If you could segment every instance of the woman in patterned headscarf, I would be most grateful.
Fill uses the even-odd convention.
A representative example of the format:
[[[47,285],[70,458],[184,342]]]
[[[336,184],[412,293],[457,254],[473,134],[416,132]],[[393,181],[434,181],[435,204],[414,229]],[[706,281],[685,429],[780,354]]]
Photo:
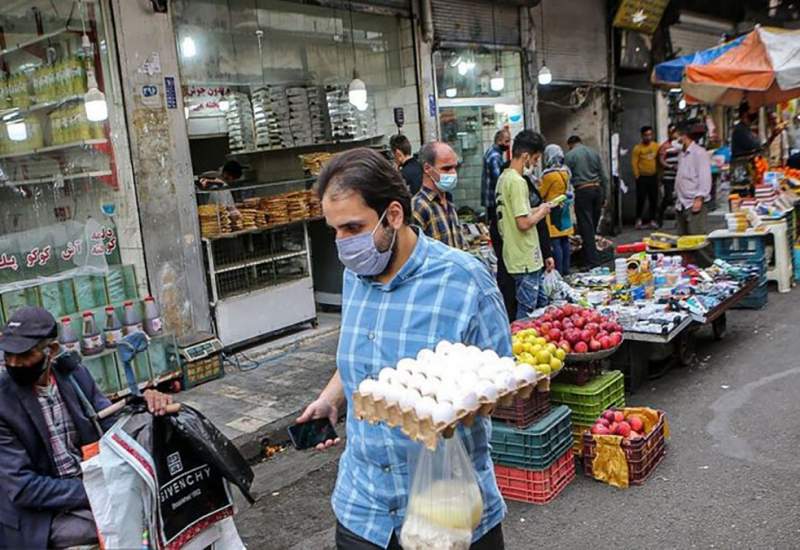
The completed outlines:
[[[547,220],[556,269],[563,275],[568,274],[569,270],[571,251],[569,241],[569,237],[574,231],[570,212],[572,203],[572,190],[570,184],[571,173],[568,167],[564,165],[564,153],[560,146],[551,143],[545,148],[543,156],[544,171],[541,178],[539,191],[544,201],[551,201],[561,195],[566,195],[570,198],[558,207],[552,209]]]

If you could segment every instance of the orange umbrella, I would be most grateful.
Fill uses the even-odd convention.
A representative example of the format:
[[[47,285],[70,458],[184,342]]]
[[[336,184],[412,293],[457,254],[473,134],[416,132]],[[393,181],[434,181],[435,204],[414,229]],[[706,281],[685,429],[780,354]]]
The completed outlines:
[[[800,96],[800,31],[790,31],[774,28],[757,27],[736,47],[730,49],[706,65],[687,65],[682,85],[688,101],[703,103],[736,106],[745,98],[752,108],[777,103]]]

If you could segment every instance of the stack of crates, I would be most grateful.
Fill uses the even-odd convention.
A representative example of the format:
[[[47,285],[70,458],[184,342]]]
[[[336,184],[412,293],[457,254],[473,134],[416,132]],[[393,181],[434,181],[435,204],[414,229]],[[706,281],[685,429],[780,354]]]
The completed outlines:
[[[734,307],[740,309],[760,309],[766,305],[768,299],[766,241],[768,234],[727,236],[716,236],[712,233],[711,237],[716,258],[723,260],[731,264],[745,264],[757,267],[759,274],[758,285]]]
[[[538,504],[545,504],[553,500],[575,477],[575,462],[572,453],[571,412],[567,406],[558,406],[551,409],[542,417],[525,427],[517,427],[501,420],[493,420],[491,444],[492,448],[491,453],[494,464],[497,483],[501,493],[506,499]]]
[[[586,384],[581,386],[555,382],[551,384],[550,395],[552,403],[566,406],[571,410],[572,426],[572,450],[579,457],[582,453],[582,436],[584,431],[590,429],[596,420],[606,409],[624,407],[625,401],[624,374],[620,371],[615,370],[604,373],[594,378]]]

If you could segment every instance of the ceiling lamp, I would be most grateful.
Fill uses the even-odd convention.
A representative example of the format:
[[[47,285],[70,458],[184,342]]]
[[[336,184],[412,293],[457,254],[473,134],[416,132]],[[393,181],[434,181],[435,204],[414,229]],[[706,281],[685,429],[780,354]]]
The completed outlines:
[[[187,36],[182,39],[181,44],[181,52],[184,58],[190,58],[194,57],[197,53],[196,45],[192,37]]]
[[[353,78],[349,85],[348,94],[349,102],[360,111],[364,111],[368,108],[367,101],[367,89],[364,81],[360,79],[356,69],[357,61],[356,57],[355,34],[353,21],[352,0],[349,5],[350,29],[353,58]]]
[[[453,98],[457,96],[457,88],[455,87],[449,87],[451,88],[446,88],[445,92],[445,96],[449,98]]]
[[[540,69],[538,73],[538,83],[542,85],[549,85],[552,81],[552,74],[549,68],[544,64]]]
[[[105,95],[99,89],[92,63],[92,45],[87,35],[84,14],[84,3],[82,0],[79,7],[82,27],[82,48],[88,60],[87,75],[87,91],[84,95],[84,106],[87,118],[91,122],[105,121],[108,117],[108,109]]]
[[[8,136],[11,141],[25,141],[28,137],[26,124],[23,119],[19,119],[15,120],[7,121],[6,125]]]
[[[223,96],[221,100],[219,101],[218,106],[221,111],[226,112],[229,110],[230,106],[230,102]]]
[[[494,75],[490,81],[490,88],[492,91],[499,92],[503,90],[505,85],[504,78],[502,72],[499,67],[496,67]]]

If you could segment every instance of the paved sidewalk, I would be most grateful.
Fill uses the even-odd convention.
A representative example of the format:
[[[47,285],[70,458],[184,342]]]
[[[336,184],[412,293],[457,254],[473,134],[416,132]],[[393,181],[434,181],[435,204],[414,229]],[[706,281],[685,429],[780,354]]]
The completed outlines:
[[[335,316],[328,316],[315,331],[304,331],[238,354],[232,361],[239,360],[239,366],[227,361],[225,365],[225,377],[176,394],[176,399],[199,410],[213,422],[227,437],[231,439],[248,459],[256,458],[261,452],[260,441],[266,437],[280,441],[286,439],[285,430],[322,389],[335,371],[335,355],[338,336],[338,323]]]

